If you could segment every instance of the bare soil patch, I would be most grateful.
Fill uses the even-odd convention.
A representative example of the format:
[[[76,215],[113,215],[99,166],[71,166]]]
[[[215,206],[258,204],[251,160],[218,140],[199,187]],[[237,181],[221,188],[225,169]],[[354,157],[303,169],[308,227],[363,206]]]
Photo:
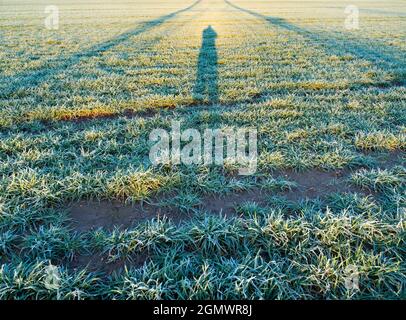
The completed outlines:
[[[240,205],[246,202],[254,202],[261,205],[264,204],[269,193],[263,191],[259,188],[255,188],[250,190],[240,192],[218,196],[216,195],[212,195],[204,197],[202,201],[203,205],[202,204],[203,209],[208,212],[215,213],[219,213],[226,216],[234,215],[236,206]]]
[[[219,214],[227,216],[231,216],[236,214],[236,207],[247,202],[254,202],[260,205],[266,205],[267,200],[272,196],[277,195],[284,196],[289,200],[296,201],[321,197],[334,193],[345,192],[362,192],[361,190],[348,184],[344,178],[350,173],[346,171],[341,171],[325,172],[314,169],[303,173],[298,173],[293,171],[285,172],[279,176],[297,183],[298,187],[288,191],[279,191],[271,192],[258,187],[242,192],[220,195],[211,195],[205,196],[202,200],[202,204],[199,209],[210,214]],[[159,217],[167,217],[176,224],[189,219],[194,215],[181,212],[175,208],[164,206],[164,207],[154,204],[160,202],[152,200],[149,203],[145,202],[138,203],[134,205],[127,205],[117,201],[82,201],[77,203],[73,203],[68,209],[73,228],[79,232],[84,232],[100,228],[111,230],[114,228],[127,228],[151,219]]]
[[[117,201],[110,202],[110,201],[83,201],[76,203],[74,203],[68,208],[73,228],[77,231],[82,232],[100,228],[104,228],[110,230],[115,227],[122,228],[126,228],[138,223],[158,217],[163,217],[165,216],[176,222],[183,219],[185,214],[166,208],[159,207],[145,202],[138,203],[134,205],[127,205]]]
[[[350,174],[350,170],[329,171],[312,170],[304,172],[300,172],[289,171],[281,175],[284,178],[288,180],[295,181],[299,186],[290,192],[284,192],[283,194],[287,199],[295,201],[302,199],[311,199],[325,196],[333,193],[356,192],[361,192],[361,190],[349,184],[346,180]]]
[[[398,165],[404,165],[405,163],[405,152],[401,150],[396,150],[391,152],[385,153],[373,152],[365,153],[368,155],[374,157],[377,162],[377,168],[384,169],[390,169]]]
[[[270,196],[282,196],[291,201],[298,201],[308,199],[323,198],[334,193],[348,193],[371,194],[350,184],[348,179],[352,172],[348,169],[332,171],[323,171],[314,169],[304,172],[296,172],[292,170],[277,173],[274,177],[279,177],[296,182],[297,187],[291,190],[271,192],[260,187],[245,191],[218,196],[212,195],[205,196],[199,209],[209,214],[231,216],[236,215],[236,207],[248,202],[254,202],[265,207]],[[165,216],[177,224],[192,218],[194,214],[187,214],[179,211],[178,209],[154,204],[160,202],[161,198],[152,200],[148,203],[144,202],[133,205],[127,205],[117,201],[109,202],[83,201],[73,204],[68,208],[74,229],[79,232],[84,232],[100,228],[108,230],[115,228],[127,228],[151,219]],[[122,271],[127,267],[141,267],[148,259],[148,254],[139,254],[128,260],[109,261],[108,253],[98,253],[89,255],[77,255],[68,264],[71,270],[79,270],[86,268],[92,272],[100,272],[106,276]],[[389,169],[402,163],[404,154],[399,152],[376,156],[377,167],[383,169]]]
[[[296,172],[292,170],[277,173],[273,176],[296,182],[297,187],[287,191],[271,191],[258,187],[242,192],[220,195],[208,195],[203,198],[199,209],[209,214],[219,214],[227,216],[236,215],[236,207],[247,202],[254,202],[260,205],[266,205],[268,199],[272,196],[282,196],[291,201],[298,201],[309,199],[324,198],[333,193],[357,193],[365,195],[372,194],[349,183],[348,179],[352,171],[347,169],[332,171],[322,171],[318,169],[314,169],[303,172]],[[73,228],[80,233],[100,228],[111,230],[115,228],[127,228],[151,219],[159,217],[166,217],[178,224],[193,217],[193,213],[187,214],[176,208],[157,205],[164,199],[160,198],[142,202],[132,205],[127,205],[117,201],[83,201],[71,204],[68,208]],[[396,152],[377,156],[377,167],[383,169],[389,169],[402,163],[404,152]]]
[[[346,180],[350,172],[349,170],[333,171],[322,171],[315,169],[304,172],[286,171],[275,176],[281,177],[287,180],[296,182],[297,187],[291,190],[285,191],[268,191],[259,187],[245,191],[222,196],[209,196],[204,198],[203,203],[204,209],[211,212],[220,212],[226,215],[235,214],[235,208],[247,202],[254,202],[260,205],[266,205],[268,199],[272,196],[282,196],[291,201],[298,201],[308,199],[322,198],[330,194],[335,193],[353,192],[364,193],[362,190],[349,184]]]
[[[81,270],[85,268],[91,272],[100,272],[106,275],[110,275],[114,272],[118,272],[124,270],[125,267],[140,267],[144,264],[148,256],[140,254],[131,258],[131,260],[123,260],[110,261],[108,254],[99,254],[87,255],[78,255],[73,258],[73,260],[68,263],[69,270],[76,271]]]

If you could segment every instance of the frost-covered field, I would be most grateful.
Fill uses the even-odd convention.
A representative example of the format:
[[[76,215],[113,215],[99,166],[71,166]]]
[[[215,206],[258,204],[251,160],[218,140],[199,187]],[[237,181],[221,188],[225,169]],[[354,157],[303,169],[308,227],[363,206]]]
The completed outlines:
[[[52,1],[59,11],[59,28],[51,31],[45,27],[47,1],[2,0],[0,7],[0,299],[96,299],[269,299],[406,298],[406,221],[406,161],[406,1],[241,1],[237,0],[165,1]],[[180,120],[183,128],[202,130],[209,128],[254,127],[258,133],[258,166],[255,175],[240,176],[235,166],[171,165],[152,166],[149,156],[151,131],[156,128],[170,128],[173,120]],[[348,4],[359,9],[359,28],[350,30],[346,26]],[[348,288],[350,277],[356,277],[357,287]]]

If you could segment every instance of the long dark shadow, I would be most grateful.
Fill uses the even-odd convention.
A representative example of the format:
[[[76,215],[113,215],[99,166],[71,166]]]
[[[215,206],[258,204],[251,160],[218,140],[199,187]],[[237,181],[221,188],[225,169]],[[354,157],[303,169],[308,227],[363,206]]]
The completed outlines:
[[[364,40],[358,39],[354,40],[349,38],[341,39],[334,36],[334,34],[318,33],[295,25],[282,18],[266,16],[254,11],[240,7],[227,0],[224,0],[228,5],[236,9],[249,14],[257,18],[264,20],[273,25],[296,33],[309,39],[313,42],[318,44],[324,45],[326,50],[333,54],[341,55],[346,54],[351,54],[361,59],[365,59],[376,65],[378,67],[385,69],[389,69],[393,68],[393,65],[404,65],[403,58],[399,58],[395,57],[402,52],[400,52],[386,46],[373,44],[375,43],[367,42],[366,44]],[[405,85],[406,81],[402,73],[394,84],[397,85]]]
[[[405,17],[406,15],[406,13],[397,12],[393,11],[388,11],[383,9],[375,8],[361,8],[360,11],[361,13],[365,12],[366,13],[375,14],[388,15],[386,16]]]
[[[25,72],[0,79],[9,85],[0,92],[0,97],[6,97],[16,91],[37,86],[54,76],[79,63],[83,59],[93,57],[112,48],[134,36],[144,33],[162,24],[168,20],[173,18],[178,15],[191,9],[201,2],[203,0],[197,0],[194,3],[187,7],[144,23],[132,30],[125,32],[114,38],[93,46],[84,51],[76,53],[72,55],[64,57],[64,56],[59,57],[60,62],[53,66],[35,71]]]
[[[203,32],[202,37],[202,43],[198,58],[197,69],[197,74],[193,94],[195,100],[200,101],[207,99],[207,102],[212,103],[216,103],[219,97],[218,88],[218,56],[216,46],[216,42],[217,34],[213,28],[209,25]]]

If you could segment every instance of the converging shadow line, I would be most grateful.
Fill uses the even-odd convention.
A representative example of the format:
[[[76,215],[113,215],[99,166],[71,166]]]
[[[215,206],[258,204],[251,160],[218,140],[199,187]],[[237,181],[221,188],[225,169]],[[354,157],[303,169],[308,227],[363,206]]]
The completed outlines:
[[[168,20],[178,15],[191,9],[202,1],[198,0],[191,5],[187,7],[156,19],[144,23],[135,29],[125,32],[117,37],[92,47],[83,52],[76,53],[64,59],[61,57],[64,61],[56,66],[53,66],[47,69],[42,69],[35,72],[26,72],[4,79],[4,83],[10,83],[8,90],[4,90],[0,95],[1,96],[6,96],[15,91],[32,87],[37,86],[49,78],[80,62],[84,58],[94,57],[96,55],[106,51],[122,42],[126,41],[131,37],[136,36],[162,24]]]
[[[294,25],[286,21],[285,19],[276,17],[266,16],[254,11],[240,7],[227,0],[224,0],[229,6],[258,18],[266,21],[275,26],[280,27],[286,30],[295,32],[310,39],[310,40],[318,42],[322,39],[328,47],[329,50],[342,54],[343,52],[347,52],[356,56],[361,59],[365,59],[377,65],[382,64],[386,67],[391,63],[400,64],[400,61],[398,60],[392,55],[377,52],[376,50],[372,50],[366,47],[348,39],[344,40],[337,39],[331,39],[322,34],[311,31]],[[378,64],[377,60],[382,60]],[[405,82],[404,78],[401,83]]]

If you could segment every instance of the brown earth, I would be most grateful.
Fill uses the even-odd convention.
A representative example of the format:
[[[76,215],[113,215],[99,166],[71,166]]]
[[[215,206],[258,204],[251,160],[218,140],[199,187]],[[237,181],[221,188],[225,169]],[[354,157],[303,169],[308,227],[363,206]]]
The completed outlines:
[[[366,191],[352,185],[347,181],[352,172],[348,169],[333,171],[322,171],[318,169],[313,169],[305,172],[296,172],[292,170],[277,173],[273,176],[296,182],[297,188],[287,191],[270,192],[257,187],[249,190],[236,193],[221,195],[210,195],[203,197],[202,204],[199,209],[208,213],[226,215],[226,216],[235,214],[235,207],[246,202],[255,202],[260,205],[264,205],[269,197],[277,195],[292,201],[298,201],[308,199],[322,198],[333,193],[357,193],[366,194]],[[74,203],[68,207],[69,214],[74,229],[79,232],[83,232],[99,228],[104,228],[110,230],[115,227],[122,228],[127,228],[144,221],[159,217],[167,217],[176,223],[190,218],[194,215],[184,213],[175,208],[158,205],[164,199],[160,198],[142,202],[132,205],[127,205],[117,201],[83,201]],[[388,169],[402,162],[403,152],[376,157],[379,168]]]
[[[203,197],[202,204],[199,209],[210,214],[221,214],[227,216],[235,215],[237,206],[247,202],[254,202],[260,205],[266,205],[267,198],[277,195],[292,201],[298,201],[308,199],[322,198],[334,193],[360,193],[366,195],[366,192],[350,184],[348,179],[352,172],[348,169],[333,171],[323,171],[314,169],[305,172],[285,171],[273,175],[297,183],[297,188],[288,191],[270,192],[257,187],[250,190],[219,196],[210,195]],[[191,218],[194,214],[185,214],[174,208],[158,206],[161,199],[154,199],[149,202],[142,202],[132,205],[127,205],[117,201],[83,201],[71,204],[68,208],[73,228],[80,233],[99,228],[110,230],[116,227],[121,228],[127,228],[142,222],[159,217],[167,217],[177,224]],[[80,269],[86,267],[91,271],[99,271],[108,275],[115,271],[123,270],[126,265],[141,266],[148,258],[142,254],[133,258],[129,261],[120,260],[109,263],[108,254],[97,254],[93,255],[79,255],[74,257],[73,261],[69,263],[71,270]],[[389,169],[403,162],[403,152],[396,152],[389,154],[376,156],[378,167],[384,169]]]
[[[284,196],[289,200],[296,201],[304,199],[313,199],[334,193],[347,192],[361,192],[361,190],[350,185],[345,180],[345,175],[350,173],[342,171],[326,172],[315,169],[301,173],[291,171],[276,175],[287,180],[293,181],[297,183],[298,187],[289,191],[269,192],[258,187],[241,192],[221,195],[210,195],[203,197],[202,202],[199,209],[208,213],[230,216],[235,215],[235,208],[240,205],[247,202],[254,202],[260,205],[265,205],[268,198],[275,195]],[[177,224],[186,219],[190,219],[192,215],[181,212],[175,208],[163,207],[158,204],[162,199],[152,199],[149,203],[145,202],[141,202],[133,205],[127,205],[117,201],[83,201],[73,204],[68,208],[73,227],[77,232],[84,232],[95,229],[102,228],[110,230],[116,227],[121,228],[127,228],[144,221],[159,217],[167,217]]]
[[[185,218],[186,214],[167,208],[163,208],[146,202],[142,202],[132,205],[127,205],[117,201],[80,201],[82,202],[73,203],[68,209],[70,217],[72,220],[72,225],[75,230],[79,232],[83,232],[100,228],[104,228],[110,230],[115,227],[122,228],[127,228],[134,224],[154,218],[166,216],[175,222],[180,221]]]
[[[91,272],[97,272],[102,273],[105,275],[110,275],[117,271],[122,271],[127,266],[136,267],[140,267],[144,264],[147,259],[147,255],[139,255],[131,257],[131,260],[124,260],[124,259],[113,261],[109,260],[108,254],[99,254],[85,255],[76,255],[73,260],[68,262],[68,266],[70,270],[75,271],[81,270],[85,268]]]

